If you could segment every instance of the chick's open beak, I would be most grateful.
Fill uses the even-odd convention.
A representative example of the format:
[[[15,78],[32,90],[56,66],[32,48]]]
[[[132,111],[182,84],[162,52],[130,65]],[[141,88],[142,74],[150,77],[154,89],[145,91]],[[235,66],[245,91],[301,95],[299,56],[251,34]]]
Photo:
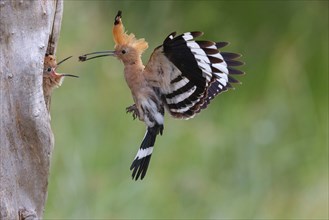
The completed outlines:
[[[110,56],[116,56],[116,55],[115,51],[108,50],[106,51],[102,51],[94,52],[82,55],[83,56],[79,56],[79,61],[83,62],[89,60],[101,57]],[[91,55],[95,55],[96,56],[87,57]]]
[[[58,67],[58,66],[64,62],[72,57],[73,56],[70,56],[66,58],[57,63],[57,65],[52,74],[55,78],[60,78],[64,76],[79,78],[80,77],[72,74],[60,74],[55,72],[57,71],[55,71]]]
[[[80,77],[72,74],[61,74],[61,76],[65,76],[78,78]]]

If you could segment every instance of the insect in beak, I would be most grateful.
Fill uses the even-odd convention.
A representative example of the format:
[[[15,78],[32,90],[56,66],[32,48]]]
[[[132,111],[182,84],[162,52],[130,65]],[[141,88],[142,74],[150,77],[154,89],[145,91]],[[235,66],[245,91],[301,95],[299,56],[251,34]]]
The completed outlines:
[[[79,56],[79,61],[83,62],[89,60],[96,58],[108,56],[116,56],[116,55],[115,51],[112,51],[108,50],[106,51],[102,51],[94,52],[82,55],[83,56]],[[97,56],[87,57],[90,55],[95,55]],[[97,55],[98,54],[100,55]]]

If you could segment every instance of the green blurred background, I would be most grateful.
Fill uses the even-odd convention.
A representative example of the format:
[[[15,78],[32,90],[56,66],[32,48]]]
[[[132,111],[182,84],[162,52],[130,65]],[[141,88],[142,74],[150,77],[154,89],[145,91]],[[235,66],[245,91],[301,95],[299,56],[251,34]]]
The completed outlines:
[[[76,58],[61,65],[60,71],[79,75],[80,79],[67,78],[61,88],[55,91],[51,105],[52,125],[55,136],[55,141],[45,218],[58,218],[153,219],[157,218],[244,219],[268,218],[277,219],[300,218],[311,219],[328,218],[328,1],[65,1],[61,35],[57,55],[59,60],[73,54]],[[142,58],[146,63],[154,48],[162,43],[165,37],[173,31],[181,32],[198,30],[206,32],[202,39],[232,42],[224,51],[241,52],[246,65],[242,69],[248,74],[238,78],[244,83],[216,98],[208,108],[191,121],[172,120],[167,113],[164,135],[158,138],[147,177],[142,181],[132,181],[129,168],[143,137],[146,126],[125,113],[125,108],[133,103],[123,76],[123,65],[116,58],[102,58],[84,63],[78,63],[77,56],[83,53],[114,48],[111,32],[114,17],[119,9],[123,11],[123,21],[128,31],[135,33],[138,38],[145,37],[150,47]]]

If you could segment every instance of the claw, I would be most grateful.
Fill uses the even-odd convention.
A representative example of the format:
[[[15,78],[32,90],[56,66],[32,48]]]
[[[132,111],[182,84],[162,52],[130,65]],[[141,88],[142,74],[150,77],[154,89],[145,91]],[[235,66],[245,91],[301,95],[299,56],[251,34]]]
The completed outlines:
[[[138,117],[139,119],[139,112],[135,104],[132,105],[126,108],[126,113],[132,113],[133,118],[134,120]]]

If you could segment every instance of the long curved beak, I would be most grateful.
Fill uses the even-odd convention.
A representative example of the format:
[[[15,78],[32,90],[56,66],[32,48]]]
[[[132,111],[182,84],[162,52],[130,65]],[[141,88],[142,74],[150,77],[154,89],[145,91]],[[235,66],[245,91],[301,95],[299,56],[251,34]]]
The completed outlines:
[[[57,63],[57,67],[58,66],[62,63],[71,58],[73,56],[70,56],[66,58]]]
[[[83,62],[89,60],[101,57],[110,56],[116,56],[115,51],[112,51],[108,50],[106,51],[102,51],[94,52],[86,54],[79,56],[79,61]],[[87,57],[91,55],[97,55],[95,56]]]
[[[78,78],[80,77],[72,74],[64,74],[58,73],[54,71],[52,73],[52,77],[56,78],[60,78],[65,76],[70,77]]]
[[[65,76],[78,78],[80,77],[72,74],[61,74],[61,76]]]

